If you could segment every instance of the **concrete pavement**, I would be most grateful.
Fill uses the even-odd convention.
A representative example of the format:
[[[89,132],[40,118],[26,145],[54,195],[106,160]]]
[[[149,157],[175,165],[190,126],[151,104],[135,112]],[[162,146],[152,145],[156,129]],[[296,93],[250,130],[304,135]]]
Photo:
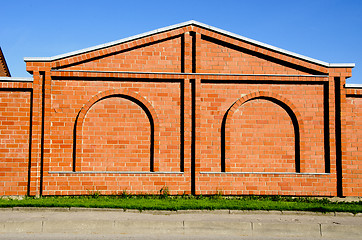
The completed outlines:
[[[106,209],[64,208],[9,208],[0,210],[0,239],[137,239],[249,239],[362,239],[362,214],[355,215],[347,213],[329,213],[325,214],[301,212],[259,211],[238,211],[230,210],[202,211],[146,211]]]

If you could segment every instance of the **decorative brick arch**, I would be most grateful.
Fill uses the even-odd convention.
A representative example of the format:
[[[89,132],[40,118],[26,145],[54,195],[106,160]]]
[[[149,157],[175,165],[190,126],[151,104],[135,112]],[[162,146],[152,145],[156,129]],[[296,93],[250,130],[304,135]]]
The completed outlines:
[[[150,172],[158,171],[159,167],[158,164],[155,164],[154,157],[155,151],[159,150],[159,141],[158,136],[154,133],[159,131],[159,121],[156,112],[151,104],[145,99],[136,93],[127,89],[114,89],[101,92],[92,97],[87,103],[83,105],[78,114],[75,121],[73,133],[73,171],[80,171],[80,164],[77,164],[77,146],[81,146],[82,142],[81,138],[77,138],[77,134],[82,133],[82,129],[84,120],[89,110],[98,102],[105,99],[117,97],[122,98],[129,100],[133,102],[143,109],[147,116],[149,120],[151,133],[150,140]]]
[[[231,118],[235,112],[239,107],[247,102],[258,99],[268,100],[276,104],[285,110],[291,119],[293,124],[295,141],[295,170],[297,173],[301,172],[301,162],[300,153],[301,155],[300,146],[300,133],[304,132],[304,125],[301,119],[301,115],[297,109],[292,102],[285,98],[277,94],[269,92],[262,91],[258,91],[244,96],[239,99],[230,106],[224,115],[222,122],[221,129],[221,171],[224,172],[226,171],[225,153],[226,145],[230,143],[230,132],[226,131],[226,126],[227,120]]]

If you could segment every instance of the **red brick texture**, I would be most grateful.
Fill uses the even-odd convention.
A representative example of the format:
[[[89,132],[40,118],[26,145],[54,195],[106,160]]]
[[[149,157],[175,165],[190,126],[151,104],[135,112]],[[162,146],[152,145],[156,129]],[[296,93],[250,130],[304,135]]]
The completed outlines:
[[[181,72],[181,37],[163,40],[162,42],[155,43],[141,47],[135,47],[130,49],[126,49],[118,53],[103,57],[99,59],[71,66],[66,69],[75,70],[86,70],[103,71],[106,69],[109,71],[122,71],[145,72]]]
[[[361,196],[361,158],[359,154],[361,129],[357,126],[361,121],[359,112],[360,98],[344,88],[345,79],[351,76],[351,68],[330,68],[247,42],[192,24],[102,48],[50,61],[27,61],[27,70],[33,74],[34,80],[30,92],[21,90],[15,92],[2,90],[1,104],[18,104],[10,107],[1,108],[1,129],[7,131],[13,121],[15,129],[1,142],[5,161],[1,163],[1,195],[81,195],[98,191],[102,194],[118,194],[124,191],[136,194],[158,194],[162,188],[167,187],[171,194],[211,194],[240,195],[253,194],[311,196]],[[11,117],[19,118],[19,122],[14,122]]]
[[[346,106],[344,110],[346,121],[344,127],[345,127],[346,141],[345,140],[346,148],[343,157],[343,184],[344,194],[347,196],[362,196],[362,139],[362,128],[361,124],[362,120],[362,89],[346,89],[347,98],[346,99]]]
[[[76,137],[79,144],[77,156],[81,166],[75,166],[80,171],[151,171],[151,154],[154,150],[151,144],[151,135],[154,131],[151,127],[150,121],[144,110],[138,105],[131,100],[126,99],[122,96],[130,96],[128,95],[118,95],[114,94],[98,100],[91,107],[83,116],[78,117]]]
[[[29,148],[30,138],[31,88],[31,84],[25,83],[0,82],[1,87],[0,96],[0,195],[26,195],[28,188]]]
[[[278,103],[276,98],[271,98],[265,94],[259,94],[253,98],[250,94],[245,96],[233,104],[227,113],[225,126],[221,126],[225,129],[225,157],[227,160],[225,168],[227,172],[296,172],[296,151],[300,151],[295,148],[295,131],[299,131],[299,127],[294,125],[291,118],[285,110]]]

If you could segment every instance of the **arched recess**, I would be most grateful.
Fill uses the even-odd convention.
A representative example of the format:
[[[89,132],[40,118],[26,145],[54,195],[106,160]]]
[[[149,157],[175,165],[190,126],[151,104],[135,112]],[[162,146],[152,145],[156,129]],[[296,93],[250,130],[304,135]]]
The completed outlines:
[[[300,141],[300,134],[304,128],[300,113],[299,113],[294,105],[287,99],[274,93],[259,91],[246,95],[239,99],[230,106],[224,115],[222,122],[221,129],[221,172],[226,172],[227,168],[226,164],[226,150],[231,142],[231,138],[230,133],[226,127],[227,122],[231,119],[239,107],[245,104],[254,100],[265,100],[275,104],[282,108],[288,115],[292,123],[294,132],[294,144],[295,166],[295,172],[299,173],[301,172]]]
[[[151,104],[147,100],[140,96],[136,93],[128,90],[122,89],[114,89],[102,92],[101,92],[91,98],[79,111],[75,121],[73,133],[73,171],[82,171],[81,163],[78,159],[82,159],[83,155],[82,149],[82,140],[83,126],[88,113],[100,102],[109,100],[118,99],[127,101],[131,103],[135,106],[141,109],[143,113],[147,116],[149,128],[149,149],[142,149],[142,151],[149,151],[149,167],[147,171],[152,171],[150,172],[158,171],[158,165],[155,164],[154,160],[155,150],[158,151],[158,144],[159,140],[155,133],[159,131],[159,122],[155,111]],[[135,127],[137,127],[138,123],[134,123]],[[113,135],[117,135],[116,130]]]

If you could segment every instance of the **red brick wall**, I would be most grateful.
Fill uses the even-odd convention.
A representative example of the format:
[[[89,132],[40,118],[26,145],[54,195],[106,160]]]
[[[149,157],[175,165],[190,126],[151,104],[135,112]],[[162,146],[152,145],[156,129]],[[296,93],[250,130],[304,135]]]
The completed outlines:
[[[301,83],[296,80],[295,85],[281,84],[201,84],[201,91],[199,100],[200,112],[202,116],[200,120],[200,128],[198,132],[203,138],[201,145],[207,146],[211,153],[209,158],[201,152],[203,159],[207,159],[208,171],[215,171],[220,168],[219,163],[221,149],[219,145],[220,141],[220,134],[223,117],[231,106],[242,97],[252,94],[262,92],[270,95],[274,94],[271,99],[275,99],[280,98],[285,101],[289,100],[292,104],[296,106],[294,110],[298,110],[293,114],[299,114],[300,136],[302,144],[301,149],[302,172],[312,172],[324,173],[324,140],[323,99],[323,86],[319,85],[298,85]],[[260,139],[253,143],[255,152],[258,157],[253,160],[257,163],[264,158],[264,154],[260,147],[269,138],[278,138],[280,142],[284,141],[279,137],[285,133],[289,135],[283,137],[294,137],[294,132],[291,128],[291,120],[286,111],[278,105],[270,101],[264,101],[264,105],[268,104],[268,108],[263,110],[261,105],[254,110],[247,106],[257,105],[258,100],[252,100],[238,107],[239,110],[233,115],[231,120],[235,119],[239,111],[243,111],[243,115],[248,125],[230,130],[228,122],[226,124],[226,132],[231,131],[230,141],[226,141],[226,157],[229,158],[233,155],[238,154],[243,154],[241,149],[230,148],[232,144],[241,144],[245,141],[249,143],[259,136],[268,137],[264,140]],[[249,111],[255,111],[251,117],[241,109],[249,108]],[[258,128],[264,128],[266,123],[267,128],[264,132],[258,131]],[[273,114],[267,123],[266,117],[268,113]],[[249,131],[249,135],[245,136],[241,136],[245,131]],[[287,129],[282,125],[289,125],[289,134]],[[257,133],[259,135],[251,135],[251,132]],[[278,128],[270,127],[278,124]],[[281,115],[275,113],[277,110]],[[254,116],[259,119],[253,119]]]
[[[77,133],[77,137],[82,143],[78,148],[80,153],[78,157],[79,161],[80,171],[150,171],[151,133],[151,127],[150,122],[145,112],[141,107],[129,100],[118,97],[111,97],[113,98],[103,99],[92,106],[87,113],[83,123],[81,132]]]
[[[31,91],[29,90],[22,89],[31,86],[31,84],[6,82],[0,82],[1,89],[0,94],[0,195],[27,195],[28,177],[29,155],[30,118]]]
[[[273,62],[271,58],[263,58],[252,52],[240,47],[236,47],[235,45],[229,45],[224,42],[220,42],[214,39],[207,38],[201,40],[201,49],[200,72],[217,73],[226,73],[230,74],[234,73],[253,74],[306,74],[306,73],[281,64],[277,62]]]
[[[4,150],[12,154],[7,161],[21,165],[23,169],[5,165],[3,172],[4,180],[10,183],[3,186],[2,195],[24,195],[28,189],[30,195],[70,195],[89,194],[95,191],[105,194],[118,194],[124,191],[131,193],[157,193],[166,186],[172,194],[194,193],[199,194],[211,194],[220,193],[228,195],[260,194],[336,196],[339,182],[337,171],[339,159],[336,138],[340,137],[337,129],[334,78],[339,77],[344,81],[351,73],[349,68],[328,68],[251,44],[195,26],[187,26],[104,48],[48,62],[27,62],[27,70],[33,73],[34,81],[32,88],[34,96],[32,117],[30,183],[27,189],[27,178],[29,150],[30,92],[1,92],[5,100],[21,105],[21,112],[16,109],[5,110],[0,114],[11,112],[24,121],[17,123],[18,129],[10,136],[23,145],[12,145],[13,150]],[[359,98],[348,96],[345,104],[345,91],[341,89],[341,106],[348,114],[342,114],[342,123],[346,122],[345,134],[348,139],[343,155],[343,190],[346,195],[361,195],[358,147],[358,137],[355,133],[360,120],[358,114]],[[11,184],[20,185],[21,189],[11,188]],[[5,122],[13,115],[6,115]],[[4,149],[10,149],[2,143]]]
[[[181,72],[181,37],[176,37],[178,38],[168,39],[157,43],[153,43],[149,45],[128,49],[116,54],[112,54],[101,59],[89,61],[84,63],[69,67],[66,69],[77,70],[88,70],[103,71],[106,69],[109,71],[125,71],[148,72]]]
[[[77,141],[75,162],[77,171],[91,171],[150,172],[150,149],[153,148],[154,154],[153,158],[155,171],[179,173],[181,168],[180,143],[180,82],[160,82],[156,81],[144,82],[130,81],[126,79],[119,79],[119,81],[109,82],[100,81],[52,80],[51,122],[50,131],[47,135],[51,142],[50,146],[52,153],[45,163],[49,163],[49,172],[72,171],[73,167],[73,132],[75,127]],[[163,183],[171,180],[178,181],[174,174],[167,180],[156,179],[153,173],[128,177],[129,181],[124,181],[122,173],[110,174],[118,180],[104,182],[101,177],[94,183],[79,187],[79,180],[72,183],[67,182],[68,176],[59,184],[64,185],[61,191],[56,191],[59,186],[53,186],[55,173],[44,178],[44,194],[69,194],[73,188],[72,194],[84,194],[100,185],[109,194],[126,190],[141,193],[152,191],[157,192],[165,185],[176,185],[168,188],[175,189],[180,193],[187,191],[182,185],[178,186],[174,183]],[[152,118],[154,141],[151,147],[151,125],[150,118]],[[151,116],[148,116],[142,106],[146,108]],[[74,122],[79,115],[77,126]],[[106,179],[110,178],[109,174],[105,173]],[[140,179],[146,178],[147,184]],[[185,177],[181,175],[182,182]]]
[[[346,151],[343,156],[343,160],[342,164],[343,170],[343,184],[344,194],[347,196],[362,196],[362,129],[361,123],[362,123],[362,89],[347,89],[347,98],[346,107],[344,111],[346,118],[346,125],[344,126],[346,133]]]
[[[196,106],[199,110],[200,117],[196,131],[199,137],[196,160],[200,163],[200,174],[197,183],[201,194],[213,194],[219,192],[226,194],[279,194],[304,195],[308,190],[309,194],[324,195],[335,195],[334,183],[335,179],[334,173],[324,175],[326,162],[324,136],[324,120],[323,85],[311,85],[307,83],[303,84],[303,78],[295,78],[295,84],[283,84],[283,79],[279,76],[280,82],[272,85],[268,84],[237,84],[237,79],[226,84],[201,83],[200,94]],[[300,138],[300,174],[296,174],[295,134],[293,124],[290,116],[280,103],[286,104],[295,114],[298,122]],[[221,171],[222,153],[222,148],[220,144],[222,140],[222,120],[230,107],[233,114],[226,119],[225,134],[225,173],[212,173]],[[289,176],[278,172],[290,172]],[[261,182],[260,177],[269,180]],[[228,172],[240,172],[236,174],[228,174]],[[250,172],[257,172],[257,174],[250,174]],[[268,77],[259,77],[264,80]],[[269,172],[276,172],[279,174],[273,174]]]
[[[226,171],[235,172],[295,172],[295,140],[293,123],[290,117],[284,109],[269,100],[263,99],[256,99],[245,103],[236,109],[232,116],[227,119],[226,127],[226,131],[229,136],[229,140],[226,144]]]

